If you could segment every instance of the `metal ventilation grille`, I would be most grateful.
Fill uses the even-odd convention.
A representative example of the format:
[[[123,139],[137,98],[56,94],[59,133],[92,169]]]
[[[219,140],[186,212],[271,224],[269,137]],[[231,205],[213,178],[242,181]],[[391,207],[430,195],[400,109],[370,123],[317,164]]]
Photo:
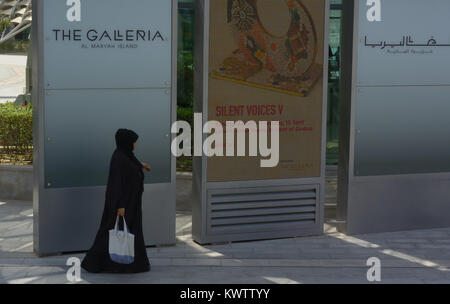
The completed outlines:
[[[302,186],[285,186],[237,189],[216,189],[208,191],[209,210],[208,215],[208,224],[209,232],[213,234],[252,232],[259,232],[267,230],[283,230],[299,226],[312,225],[316,224],[318,204],[318,185],[313,185],[308,187]]]

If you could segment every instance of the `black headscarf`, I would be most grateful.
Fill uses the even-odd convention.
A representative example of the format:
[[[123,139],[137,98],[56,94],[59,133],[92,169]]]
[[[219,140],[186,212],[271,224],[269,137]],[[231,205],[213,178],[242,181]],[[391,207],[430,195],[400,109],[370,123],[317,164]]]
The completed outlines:
[[[134,131],[127,129],[120,129],[116,131],[115,137],[117,149],[124,153],[125,154],[141,169],[142,165],[140,161],[136,158],[133,152],[133,146],[134,142],[136,142],[139,137]]]

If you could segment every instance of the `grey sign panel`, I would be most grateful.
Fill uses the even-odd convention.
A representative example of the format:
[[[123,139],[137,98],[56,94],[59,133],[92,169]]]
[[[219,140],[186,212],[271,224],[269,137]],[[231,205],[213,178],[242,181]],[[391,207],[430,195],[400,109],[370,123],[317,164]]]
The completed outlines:
[[[152,165],[152,174],[146,174],[145,183],[153,183],[170,182],[171,164],[170,138],[171,118],[171,97],[170,90],[143,89],[139,90],[60,90],[48,91],[46,98],[45,113],[45,186],[53,188],[58,187],[87,187],[105,185],[107,180],[110,156],[115,148],[114,133],[119,128],[129,128],[134,130],[140,135],[136,150],[136,157]]]
[[[176,116],[177,1],[159,0],[89,0],[73,1],[51,0],[33,0],[33,130],[34,150],[33,243],[35,252],[41,255],[89,249],[95,237],[103,210],[110,157],[115,148],[114,133],[119,128],[134,129],[140,136],[135,152],[137,157],[151,165],[152,172],[146,174],[142,203],[143,215],[143,229],[146,245],[166,245],[175,243],[175,218],[176,210],[175,195],[176,161],[170,150],[171,140],[170,127]],[[80,3],[77,14],[71,9]]]
[[[120,0],[81,0],[81,21],[75,21],[69,22],[66,15],[70,7],[66,5],[66,1],[56,0],[47,0],[43,2],[45,14],[42,38],[44,42],[44,67],[45,89],[101,88],[130,88],[171,87],[171,40],[172,36],[171,13],[172,1],[164,0],[136,0],[132,2]]]
[[[338,210],[339,230],[350,234],[373,233],[402,230],[450,227],[449,203],[450,175],[450,105],[449,101],[450,91],[450,42],[449,29],[450,2],[446,0],[381,0],[381,21],[368,22],[367,13],[374,4],[361,1],[344,1],[344,36],[342,48],[343,54],[343,74],[342,125],[340,137],[340,167],[338,187],[339,191]]]
[[[412,87],[395,87],[377,88],[361,87],[357,89],[355,151],[355,176],[366,176],[386,174],[403,174],[441,172],[450,172],[450,104],[449,100],[450,92],[450,87],[416,86]]]
[[[369,8],[366,4],[367,0],[359,0],[358,44],[357,86],[364,86],[427,85],[450,85],[450,37],[449,32],[450,0],[435,0],[431,1],[417,0],[381,0],[381,22],[369,22],[366,17]]]
[[[360,176],[421,173],[450,172],[450,133],[448,115],[450,108],[447,97],[450,90],[450,36],[448,32],[450,8],[450,2],[445,0],[435,0],[431,6],[429,1],[417,0],[409,0],[381,1],[381,21],[368,21],[367,15],[370,7],[365,1],[359,0],[359,14],[357,35],[357,65],[356,84],[357,88],[355,106],[356,113],[355,158],[354,175]]]

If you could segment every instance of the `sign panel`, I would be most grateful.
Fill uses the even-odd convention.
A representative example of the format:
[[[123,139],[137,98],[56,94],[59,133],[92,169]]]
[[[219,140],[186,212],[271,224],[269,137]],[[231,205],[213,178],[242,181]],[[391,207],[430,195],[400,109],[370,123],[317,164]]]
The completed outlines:
[[[266,1],[249,0],[245,1],[210,1],[209,93],[208,120],[217,120],[225,126],[227,121],[280,121],[280,157],[278,166],[271,168],[260,168],[260,157],[212,157],[207,160],[208,182],[314,177],[320,177],[321,154],[323,83],[323,50],[325,1],[306,0]]]
[[[116,0],[81,0],[79,8],[75,3],[67,6],[66,1],[56,0],[47,0],[43,2],[46,15],[44,21],[44,57],[50,59],[44,61],[45,70],[44,75],[46,89],[103,88],[128,88],[171,87],[171,11],[172,1],[162,0],[134,0],[130,1]],[[73,17],[79,15],[79,21]]]
[[[435,0],[431,1],[417,0],[381,0],[381,22],[370,22],[366,17],[368,9],[366,1],[360,0],[359,12],[358,53],[358,86],[387,86],[410,85],[450,85],[450,62],[448,58],[450,51],[450,36],[448,32],[450,9],[450,2],[446,0]]]
[[[450,2],[446,0],[425,1],[421,0],[381,0],[381,21],[370,21],[366,16],[370,8],[365,1],[359,0],[357,73],[355,149],[355,160],[354,175],[359,176],[408,174],[417,173],[450,172],[450,132],[448,115],[450,108],[447,97],[450,89],[450,37],[448,33],[450,8]]]
[[[45,13],[42,37],[44,49],[43,68],[45,96],[45,186],[53,188],[64,187],[86,187],[106,185],[110,157],[115,148],[114,133],[119,128],[133,128],[140,136],[135,154],[153,167],[152,174],[146,174],[145,184],[170,182],[171,166],[170,136],[172,101],[171,77],[172,69],[172,2],[164,0],[149,1],[137,0],[124,2],[119,0],[93,0],[75,1],[45,0],[43,4]]]

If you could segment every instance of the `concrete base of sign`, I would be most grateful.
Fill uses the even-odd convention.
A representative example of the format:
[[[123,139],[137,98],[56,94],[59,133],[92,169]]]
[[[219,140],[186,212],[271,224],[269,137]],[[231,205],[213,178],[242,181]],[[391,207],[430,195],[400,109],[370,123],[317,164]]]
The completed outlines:
[[[22,166],[0,165],[0,198],[4,199],[21,200],[32,200],[33,186],[33,166]]]

